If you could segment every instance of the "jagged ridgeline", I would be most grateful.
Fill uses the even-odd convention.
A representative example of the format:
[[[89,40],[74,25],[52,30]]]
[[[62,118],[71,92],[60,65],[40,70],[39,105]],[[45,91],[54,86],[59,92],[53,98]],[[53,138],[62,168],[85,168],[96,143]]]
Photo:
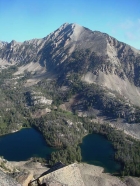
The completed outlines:
[[[96,31],[92,31],[76,24],[71,24],[65,23],[58,29],[43,39],[34,39],[20,43],[15,41],[8,43],[4,42],[0,42],[0,103],[1,107],[0,114],[0,134],[9,133],[18,130],[23,127],[32,126],[37,128],[44,136],[48,144],[52,146],[61,148],[61,151],[53,154],[49,164],[52,164],[57,161],[58,157],[64,157],[63,159],[67,164],[76,160],[80,161],[80,150],[77,146],[85,135],[94,131],[107,135],[111,129],[107,129],[104,131],[102,126],[111,126],[123,131],[132,137],[140,139],[140,51],[124,43],[118,41],[114,38],[104,33]],[[119,153],[116,155],[116,159],[121,161],[126,171],[122,174],[128,174],[139,175],[140,167],[134,166],[133,171],[129,169],[135,161],[135,166],[139,158],[139,141],[133,140],[134,146],[129,153],[127,153],[130,146],[127,137],[122,135],[122,139],[127,143],[125,151],[125,155],[121,159],[121,152],[125,144],[117,138],[120,134],[111,132],[117,137],[108,137],[114,144]],[[129,154],[131,158],[125,157]],[[117,146],[116,143],[122,143]],[[136,157],[132,157],[136,153]],[[70,153],[73,152],[74,156]]]

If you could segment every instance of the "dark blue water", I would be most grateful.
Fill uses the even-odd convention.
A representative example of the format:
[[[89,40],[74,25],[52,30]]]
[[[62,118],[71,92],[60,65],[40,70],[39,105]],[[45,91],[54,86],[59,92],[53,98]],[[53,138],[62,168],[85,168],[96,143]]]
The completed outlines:
[[[6,159],[10,161],[21,161],[29,159],[31,157],[40,157],[45,158],[49,156],[54,149],[53,149],[48,146],[47,145],[44,139],[40,133],[34,129],[33,128],[29,128],[27,129],[23,129],[15,133],[10,134],[6,135],[0,137],[0,156],[2,156]]]
[[[115,153],[111,144],[104,136],[97,134],[90,134],[83,138],[83,140],[82,144],[80,144],[82,155],[82,161],[87,163],[95,165],[104,167],[105,172],[116,173],[114,172],[119,172],[119,171],[121,167],[119,163],[115,161],[114,160],[114,153]]]
[[[0,137],[0,156],[2,156],[6,159],[10,161],[21,161],[26,160],[32,157],[37,157],[48,158],[51,153],[51,152],[55,150],[47,145],[44,139],[40,133],[34,129],[32,128],[28,128],[30,129],[23,129],[18,132],[6,135]],[[113,158],[114,156],[114,151],[111,144],[104,136],[97,134],[90,134],[83,138],[83,141],[81,145],[80,145],[82,153],[82,161],[87,163],[104,167],[105,171],[113,173],[118,171],[120,169],[120,165],[116,162],[115,162]]]

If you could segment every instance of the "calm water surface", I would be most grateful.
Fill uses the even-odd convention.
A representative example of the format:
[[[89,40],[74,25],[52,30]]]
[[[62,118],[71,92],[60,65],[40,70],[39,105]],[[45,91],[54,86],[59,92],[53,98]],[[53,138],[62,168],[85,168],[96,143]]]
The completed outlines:
[[[0,137],[0,156],[2,156],[6,159],[10,161],[21,161],[29,159],[31,157],[41,157],[45,158],[50,155],[52,151],[54,151],[55,150],[48,146],[47,145],[44,139],[40,133],[34,129],[33,128],[29,128],[27,129],[23,129],[15,133],[10,134],[6,135]]]
[[[105,171],[107,172],[114,173],[119,171],[120,169],[121,168],[119,163],[115,161],[114,160],[114,151],[112,146],[110,142],[103,136],[99,134],[90,134],[83,138],[83,140],[82,144],[80,144],[82,155],[82,161],[91,164],[104,167]]]
[[[2,156],[6,159],[10,161],[21,161],[29,159],[31,157],[40,157],[47,158],[51,153],[54,149],[48,146],[47,145],[44,139],[40,133],[31,127],[30,129],[23,129],[15,133],[10,134],[6,135],[0,137],[0,156]],[[115,162],[113,158],[114,156],[114,151],[111,144],[104,136],[97,134],[90,134],[83,138],[83,142],[80,145],[82,153],[82,161],[87,163],[104,167],[106,172],[116,172],[120,169],[120,165],[116,162]]]

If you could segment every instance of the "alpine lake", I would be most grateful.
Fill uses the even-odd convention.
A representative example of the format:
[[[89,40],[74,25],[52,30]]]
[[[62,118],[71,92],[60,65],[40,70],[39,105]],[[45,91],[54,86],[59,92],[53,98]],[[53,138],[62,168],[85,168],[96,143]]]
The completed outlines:
[[[42,135],[36,130],[32,128],[26,128],[17,132],[5,135],[4,136],[0,136],[0,156],[2,156],[6,159],[10,161],[24,161],[32,157],[37,157],[48,158],[52,152],[56,150],[57,149],[52,148],[46,144],[46,142]],[[89,134],[83,138],[82,143],[80,144],[82,156],[82,162],[84,162],[95,165],[99,166],[104,167],[105,172],[115,173],[119,171],[121,166],[118,162],[114,161],[114,150],[110,142],[103,136],[99,134]]]

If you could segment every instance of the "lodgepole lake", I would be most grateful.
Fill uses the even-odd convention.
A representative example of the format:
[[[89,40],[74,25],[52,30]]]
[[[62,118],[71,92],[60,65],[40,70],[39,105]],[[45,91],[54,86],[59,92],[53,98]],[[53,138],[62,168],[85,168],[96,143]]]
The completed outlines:
[[[26,128],[17,132],[5,135],[4,136],[0,136],[0,156],[2,156],[6,159],[10,161],[23,161],[28,159],[32,157],[38,157],[47,158],[54,150],[54,149],[47,145],[45,140],[41,134],[41,133],[36,130],[32,128]]]
[[[45,140],[42,135],[38,131],[33,128],[26,128],[11,134],[3,135],[5,136],[0,136],[0,156],[2,156],[6,159],[10,161],[23,161],[28,159],[32,157],[37,157],[48,158],[53,151],[55,151],[55,149],[47,145]],[[97,134],[90,134],[86,136],[83,139],[82,143],[80,144],[82,156],[82,162],[84,162],[95,165],[104,167],[105,171],[108,172],[113,173],[118,172],[120,168],[120,164],[115,161],[114,160],[114,153],[115,153],[111,144],[104,136]]]

